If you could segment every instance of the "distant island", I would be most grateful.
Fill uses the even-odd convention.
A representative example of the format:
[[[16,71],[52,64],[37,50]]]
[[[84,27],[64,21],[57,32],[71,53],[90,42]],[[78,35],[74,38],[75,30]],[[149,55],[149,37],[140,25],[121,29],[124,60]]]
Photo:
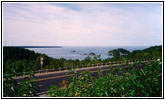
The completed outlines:
[[[74,52],[73,53],[77,51],[73,50],[70,52]]]
[[[62,46],[2,46],[5,47],[9,47],[22,48],[62,48]]]
[[[97,55],[96,54],[92,52],[90,53],[86,54],[88,53],[84,53],[84,55],[93,56]]]
[[[131,52],[127,50],[122,48],[117,48],[119,49],[116,49],[108,51],[108,55],[115,55],[116,54],[122,56],[123,55],[127,55]]]

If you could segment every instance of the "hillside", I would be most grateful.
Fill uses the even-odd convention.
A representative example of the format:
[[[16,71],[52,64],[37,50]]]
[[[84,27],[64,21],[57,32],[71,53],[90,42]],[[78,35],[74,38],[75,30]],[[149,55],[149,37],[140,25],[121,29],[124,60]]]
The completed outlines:
[[[37,57],[38,57],[42,54],[36,53],[33,51],[28,50],[23,48],[9,47],[3,47],[3,72],[6,73],[12,73],[12,71],[19,72],[27,71],[36,69],[38,67],[34,67],[35,65],[35,64]]]
[[[33,51],[28,50],[23,48],[9,47],[3,47],[3,58],[4,60],[8,59],[15,60],[21,60],[28,59],[26,60],[30,59],[28,60],[33,59],[34,59],[41,54],[37,53],[36,53]]]
[[[131,53],[127,56],[132,59],[137,59],[146,58],[151,59],[152,57],[152,59],[161,57],[162,55],[162,46],[161,45],[159,46],[154,46],[147,48],[143,50],[135,50],[131,52]]]
[[[160,58],[162,55],[162,47],[161,45],[159,46],[154,46],[141,50],[135,50],[131,52],[129,52],[129,51],[122,48],[114,49],[115,50],[111,50],[107,53],[110,55],[113,55],[113,58],[111,59],[116,60],[124,60],[128,59],[126,60],[142,59],[151,59]]]
[[[121,48],[117,48],[119,49],[116,49],[108,51],[109,56],[110,55],[113,55],[115,57],[119,56],[128,55],[130,52],[128,50]]]

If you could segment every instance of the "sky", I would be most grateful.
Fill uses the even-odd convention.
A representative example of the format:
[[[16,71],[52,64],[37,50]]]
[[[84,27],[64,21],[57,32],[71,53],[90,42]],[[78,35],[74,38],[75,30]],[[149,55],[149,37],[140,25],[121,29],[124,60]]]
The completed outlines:
[[[163,20],[162,9],[162,3],[3,3],[3,45],[6,46],[147,46],[162,45],[162,25]]]

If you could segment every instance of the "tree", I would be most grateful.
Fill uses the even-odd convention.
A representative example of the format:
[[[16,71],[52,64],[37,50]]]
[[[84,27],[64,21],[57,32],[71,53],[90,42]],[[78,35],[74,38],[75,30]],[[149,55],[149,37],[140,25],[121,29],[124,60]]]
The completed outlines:
[[[101,55],[96,55],[93,57],[94,63],[99,63],[101,60]]]

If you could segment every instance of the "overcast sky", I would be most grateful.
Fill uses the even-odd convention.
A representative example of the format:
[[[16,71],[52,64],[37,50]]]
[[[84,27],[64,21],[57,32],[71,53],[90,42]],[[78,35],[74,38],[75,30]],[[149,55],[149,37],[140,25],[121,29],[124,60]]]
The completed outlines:
[[[42,45],[47,46],[47,45],[52,46],[56,45],[61,46],[145,46],[162,45],[162,3],[3,3],[3,45],[25,45],[38,46]]]

